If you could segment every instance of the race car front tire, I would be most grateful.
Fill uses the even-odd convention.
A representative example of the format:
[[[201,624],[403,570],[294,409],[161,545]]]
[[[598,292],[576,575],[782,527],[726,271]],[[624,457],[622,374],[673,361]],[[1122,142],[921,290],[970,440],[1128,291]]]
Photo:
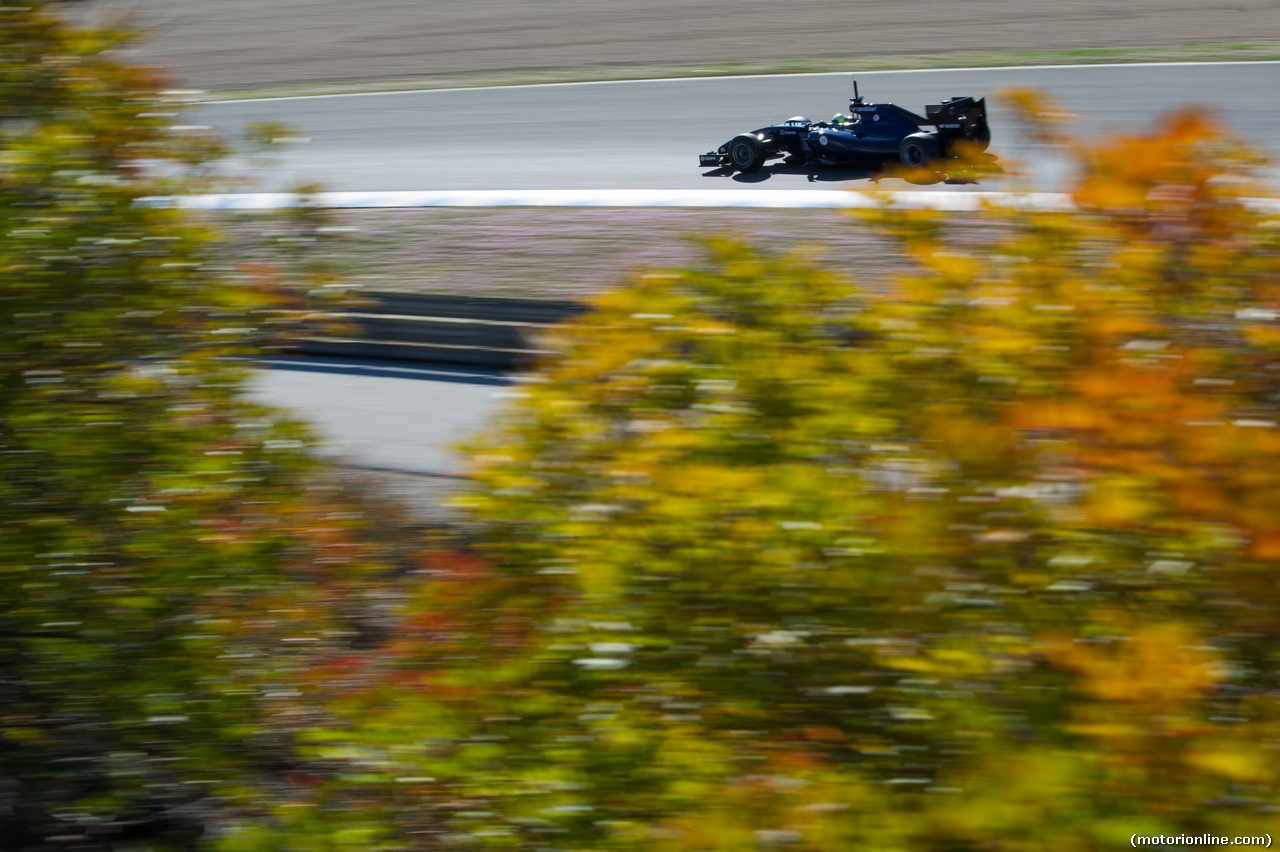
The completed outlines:
[[[731,164],[734,168],[743,173],[752,173],[758,171],[764,163],[767,155],[764,144],[754,134],[740,134],[729,142],[728,151]]]
[[[941,148],[935,136],[928,133],[916,133],[908,136],[901,143],[899,152],[901,163],[909,169],[917,170],[929,168],[942,157]]]

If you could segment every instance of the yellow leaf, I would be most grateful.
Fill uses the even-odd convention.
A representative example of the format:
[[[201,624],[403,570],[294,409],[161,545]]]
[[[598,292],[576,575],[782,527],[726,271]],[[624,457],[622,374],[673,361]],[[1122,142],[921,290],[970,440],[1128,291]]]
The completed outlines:
[[[1261,783],[1271,780],[1271,774],[1261,754],[1255,750],[1249,750],[1233,745],[1211,750],[1198,751],[1187,755],[1185,759],[1188,764],[1200,770],[1225,777],[1234,781],[1246,783]]]
[[[1091,523],[1104,526],[1127,525],[1140,523],[1149,517],[1155,508],[1155,504],[1141,483],[1125,477],[1108,477],[1097,482],[1086,507],[1087,514]]]

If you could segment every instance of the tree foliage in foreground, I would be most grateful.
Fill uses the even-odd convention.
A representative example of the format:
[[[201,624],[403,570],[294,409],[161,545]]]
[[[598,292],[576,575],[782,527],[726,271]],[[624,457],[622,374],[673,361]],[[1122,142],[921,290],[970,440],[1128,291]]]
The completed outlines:
[[[346,779],[391,808],[413,848],[934,850],[1115,848],[1136,834],[1277,835],[1275,750],[1279,749],[1280,514],[1280,255],[1275,220],[1247,205],[1254,159],[1190,115],[1178,115],[1159,132],[1076,149],[1081,168],[1072,214],[992,210],[960,229],[941,213],[883,210],[868,224],[896,237],[917,268],[888,280],[856,283],[856,258],[839,269],[716,241],[707,268],[645,273],[559,336],[561,356],[541,369],[497,432],[476,447],[474,510],[488,525],[481,559],[439,558],[391,648],[332,700],[349,724],[316,737],[317,753],[335,758],[357,746],[361,770]]]
[[[244,369],[234,357],[256,338],[270,302],[216,264],[213,238],[176,211],[139,207],[140,197],[191,188],[216,146],[181,123],[156,74],[114,60],[125,34],[70,30],[30,0],[0,4],[0,849],[48,848],[46,837],[87,850],[134,838],[159,849],[186,845],[256,819],[299,765],[291,749],[292,733],[315,715],[297,675],[313,659],[357,642],[385,547],[369,545],[359,512],[313,487],[304,433],[241,397]]]

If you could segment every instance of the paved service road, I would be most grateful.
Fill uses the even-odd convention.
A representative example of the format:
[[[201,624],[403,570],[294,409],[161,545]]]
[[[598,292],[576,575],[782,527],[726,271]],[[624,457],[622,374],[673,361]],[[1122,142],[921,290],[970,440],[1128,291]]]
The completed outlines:
[[[277,121],[291,125],[308,143],[281,147],[279,166],[261,173],[277,177],[251,188],[278,189],[316,180],[332,190],[376,191],[389,190],[548,189],[830,188],[850,184],[851,174],[822,170],[763,171],[753,176],[710,176],[696,166],[696,155],[717,146],[736,133],[801,113],[816,120],[846,109],[851,86],[848,74],[697,79],[454,90],[231,102],[201,107],[199,118],[234,137],[248,122]],[[865,73],[857,76],[863,96],[921,111],[926,103],[961,94],[990,95],[1007,87],[1031,87],[1047,93],[1079,117],[1074,127],[1081,132],[1143,130],[1165,112],[1184,104],[1220,114],[1231,129],[1255,145],[1280,156],[1280,114],[1272,94],[1280,63],[1091,66]],[[1017,137],[997,97],[993,106],[993,151],[1007,161],[1025,161],[1039,190],[1060,188],[1062,164]]]
[[[309,422],[323,440],[325,453],[355,467],[432,476],[456,476],[461,470],[461,458],[451,449],[454,443],[476,433],[510,390],[511,380],[495,374],[429,368],[410,365],[307,358],[274,360],[255,372],[249,384],[251,396],[262,402],[288,411]]]

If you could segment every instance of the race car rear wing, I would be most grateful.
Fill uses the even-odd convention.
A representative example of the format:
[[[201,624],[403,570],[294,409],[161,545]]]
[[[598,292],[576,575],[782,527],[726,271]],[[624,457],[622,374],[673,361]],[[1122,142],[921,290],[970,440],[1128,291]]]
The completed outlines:
[[[960,139],[977,142],[984,147],[990,140],[990,132],[987,121],[985,98],[975,100],[972,96],[952,97],[940,104],[925,106],[927,122],[937,127],[939,138],[945,142]]]

